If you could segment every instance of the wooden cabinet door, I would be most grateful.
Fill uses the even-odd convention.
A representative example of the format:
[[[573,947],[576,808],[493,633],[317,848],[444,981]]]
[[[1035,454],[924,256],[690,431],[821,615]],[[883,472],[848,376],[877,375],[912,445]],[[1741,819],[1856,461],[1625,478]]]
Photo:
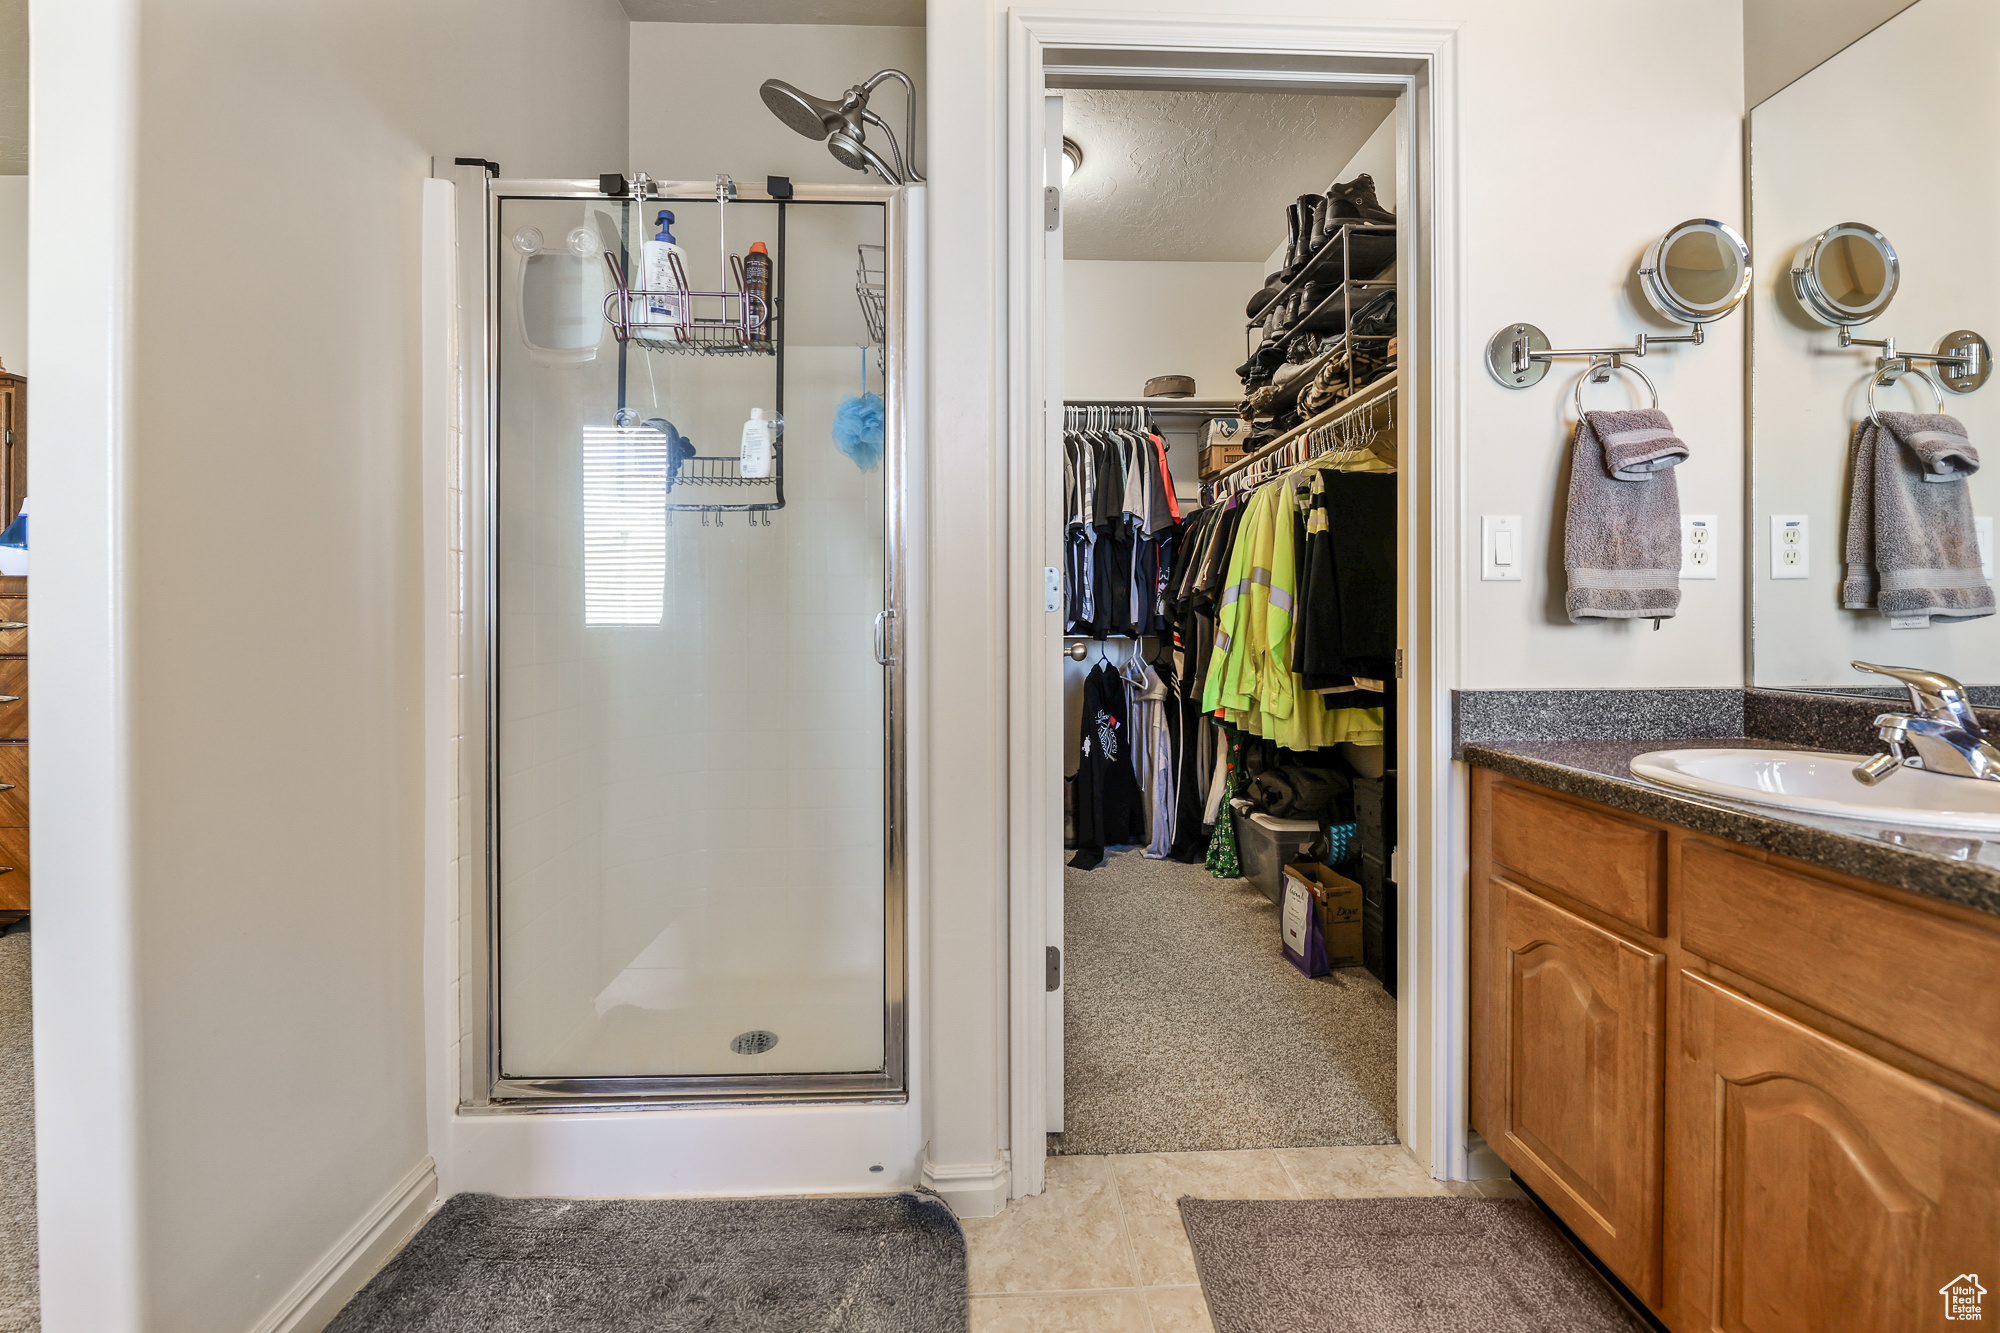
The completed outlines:
[[[1898,1333],[1949,1329],[1941,1289],[1962,1275],[2000,1276],[2000,1116],[1847,1046],[1706,979],[1683,972],[1670,1136],[1668,1262],[1673,1278],[1668,1322],[1681,1333]]]
[[[1640,1298],[1656,1306],[1659,1298],[1662,1147],[1662,1054],[1660,1042],[1665,957],[1498,878],[1485,898],[1497,916],[1492,941],[1496,956],[1482,973],[1487,989],[1476,1008],[1474,1040],[1485,1046],[1478,1126],[1501,1157]]]

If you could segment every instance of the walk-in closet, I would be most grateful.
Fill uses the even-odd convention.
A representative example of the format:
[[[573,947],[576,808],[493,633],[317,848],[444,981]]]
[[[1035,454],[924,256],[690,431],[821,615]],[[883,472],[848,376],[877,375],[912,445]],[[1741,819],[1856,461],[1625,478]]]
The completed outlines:
[[[1399,104],[1393,97],[1127,86],[1067,87],[1048,99],[1047,171],[1061,198],[1049,221],[1051,308],[1060,307],[1060,411],[1062,567],[1049,573],[1050,606],[1062,615],[1064,862],[1050,909],[1049,1152],[1064,1155],[1396,1143],[1396,708],[1400,669],[1398,535]]]

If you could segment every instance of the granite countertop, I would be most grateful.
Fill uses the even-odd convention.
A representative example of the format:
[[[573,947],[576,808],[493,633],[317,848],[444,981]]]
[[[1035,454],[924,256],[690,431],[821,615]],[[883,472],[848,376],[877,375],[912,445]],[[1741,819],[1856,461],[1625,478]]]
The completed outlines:
[[[1523,741],[1485,741],[1463,745],[1465,762],[1653,819],[2000,916],[2000,838],[1821,817],[1672,790],[1632,776],[1629,760],[1654,750],[1692,748],[1806,749],[1810,747],[1757,738],[1712,737],[1695,739]]]

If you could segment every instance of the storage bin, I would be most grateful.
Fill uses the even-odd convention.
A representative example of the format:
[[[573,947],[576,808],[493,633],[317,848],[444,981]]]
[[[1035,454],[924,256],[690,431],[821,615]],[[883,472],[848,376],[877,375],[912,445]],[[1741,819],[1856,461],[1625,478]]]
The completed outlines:
[[[1320,836],[1321,826],[1317,821],[1280,819],[1260,813],[1250,813],[1231,802],[1239,861],[1243,877],[1250,881],[1274,903],[1282,903],[1285,866],[1303,858]]]

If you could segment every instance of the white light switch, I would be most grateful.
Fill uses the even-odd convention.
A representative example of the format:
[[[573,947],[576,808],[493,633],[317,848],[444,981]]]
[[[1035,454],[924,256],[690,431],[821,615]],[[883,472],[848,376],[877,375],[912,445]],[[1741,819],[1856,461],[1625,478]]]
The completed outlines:
[[[1682,515],[1682,566],[1679,577],[1684,580],[1716,580],[1719,555],[1718,517],[1714,515]]]
[[[1522,581],[1525,555],[1521,539],[1521,520],[1519,516],[1481,516],[1482,581]]]
[[[1810,552],[1808,518],[1804,515],[1774,515],[1771,520],[1770,578],[1775,579],[1807,579],[1810,575]]]

